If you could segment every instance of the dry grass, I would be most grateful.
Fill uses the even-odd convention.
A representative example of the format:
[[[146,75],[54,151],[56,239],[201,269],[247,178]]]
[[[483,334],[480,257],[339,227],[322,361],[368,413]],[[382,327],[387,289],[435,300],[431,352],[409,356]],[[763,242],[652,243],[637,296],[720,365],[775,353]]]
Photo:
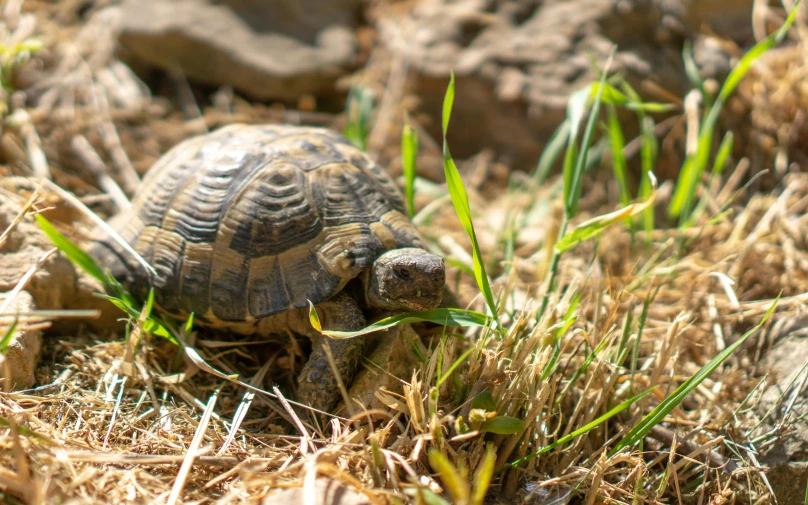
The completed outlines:
[[[575,503],[768,503],[768,485],[754,458],[764,411],[755,406],[770,378],[756,365],[784,325],[801,315],[807,292],[808,176],[788,175],[778,193],[748,195],[741,191],[743,163],[725,185],[712,191],[711,209],[732,209],[682,236],[675,230],[654,232],[648,250],[619,226],[562,257],[557,291],[545,293],[550,250],[561,219],[554,187],[492,195],[470,188],[477,231],[497,293],[507,293],[501,336],[479,328],[455,332],[465,338],[433,338],[431,350],[411,376],[401,377],[402,391],[377,393],[389,409],[374,416],[360,413],[350,421],[335,419],[327,432],[288,413],[277,399],[245,389],[177,358],[174,346],[146,335],[142,351],[134,354],[123,340],[99,341],[93,332],[50,338],[39,382],[53,385],[26,392],[4,392],[0,397],[0,416],[10,423],[0,431],[0,488],[6,501],[92,503],[179,502],[254,503],[272,490],[309,483],[318,475],[333,478],[365,494],[371,503],[418,502],[417,487],[439,492],[452,487],[430,467],[429,450],[437,450],[473,476],[490,444],[496,449],[491,497],[546,503],[553,497],[577,497]],[[5,176],[51,180],[76,194],[102,216],[124,209],[141,173],[166,149],[184,137],[233,121],[278,121],[288,119],[286,113],[232,101],[223,93],[212,107],[173,106],[152,95],[113,54],[114,11],[99,8],[84,26],[65,22],[72,3],[27,2],[20,16],[13,1],[5,2],[6,42],[37,33],[46,47],[18,80],[24,93],[8,96],[10,111],[1,139]],[[758,322],[782,290],[774,325],[757,334],[649,433],[643,446],[608,457],[609,449],[648,411],[719,352]],[[251,346],[219,344],[191,336],[190,342],[209,365],[260,388],[267,373],[275,380],[292,377],[295,349],[281,349],[266,362],[255,360]],[[432,205],[436,214],[418,222],[425,236],[450,259],[471,266],[467,240],[446,198]],[[488,390],[499,412],[525,421],[516,436],[477,433],[470,403],[462,400]],[[509,470],[508,465],[591,423],[630,396],[654,388],[652,393],[632,407],[573,440]],[[588,187],[580,220],[612,210],[613,182]],[[471,277],[463,274],[461,293],[477,292]],[[472,352],[451,377],[447,373],[466,349]],[[306,122],[331,124],[333,118],[311,114]],[[458,416],[470,423],[471,432],[457,432]],[[88,225],[68,213],[77,231]],[[55,201],[50,197],[35,204],[39,210]],[[548,310],[539,312],[544,295],[549,296]],[[484,303],[479,296],[469,302],[480,310]],[[421,193],[420,206],[436,200]]]

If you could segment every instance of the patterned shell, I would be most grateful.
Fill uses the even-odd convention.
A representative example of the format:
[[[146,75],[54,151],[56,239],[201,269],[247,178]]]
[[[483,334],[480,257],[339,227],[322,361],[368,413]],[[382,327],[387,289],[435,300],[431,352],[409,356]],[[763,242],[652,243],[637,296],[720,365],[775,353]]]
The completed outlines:
[[[148,172],[132,203],[133,209],[114,224],[123,238],[158,272],[154,282],[156,303],[165,311],[176,314],[194,313],[208,321],[250,321],[294,308],[307,307],[307,299],[316,304],[338,293],[350,279],[355,278],[386,250],[403,247],[423,247],[418,234],[406,216],[402,195],[386,172],[341,135],[326,129],[285,125],[236,125],[225,126],[214,132],[183,141],[158,160]],[[135,261],[107,241],[106,246],[128,265],[132,292],[143,293],[148,290],[148,277]]]

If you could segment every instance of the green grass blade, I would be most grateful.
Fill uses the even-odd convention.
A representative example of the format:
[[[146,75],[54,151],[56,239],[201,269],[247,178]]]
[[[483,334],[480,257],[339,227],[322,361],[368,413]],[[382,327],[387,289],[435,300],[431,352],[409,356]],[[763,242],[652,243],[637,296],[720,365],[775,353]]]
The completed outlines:
[[[455,93],[455,81],[453,72],[444,98],[442,123],[443,131],[443,159],[446,181],[455,211],[463,227],[467,233],[471,241],[473,253],[473,267],[475,279],[492,314],[496,319],[497,309],[491,289],[490,284],[472,222],[470,207],[467,193],[458,170],[452,158],[446,137]]]
[[[181,348],[181,344],[164,324],[152,316],[150,316],[143,322],[143,329],[149,333],[164,338],[168,340]],[[141,312],[129,302],[113,296],[103,295],[101,296],[108,300],[134,320],[139,320]]]
[[[587,122],[582,140],[582,146],[576,161],[575,167],[571,178],[566,203],[567,218],[570,218],[577,214],[579,200],[581,195],[583,175],[587,164],[589,151],[596,124],[597,118],[599,116],[606,79],[606,70],[603,70],[600,81],[598,85],[593,104],[590,108]]]
[[[643,102],[635,97],[631,97],[625,94],[612,85],[604,82],[601,87],[602,91],[602,102],[611,105],[618,105],[629,110],[640,111],[651,113],[660,113],[667,112],[676,108],[676,105],[663,103],[651,102]],[[595,99],[599,88],[591,87],[590,99]]]
[[[654,388],[650,389],[632,397],[611,409],[606,413],[580,428],[535,452],[509,463],[506,467],[496,473],[500,473],[510,468],[514,468],[523,463],[533,459],[561,445],[565,444],[586,433],[596,428],[629,407],[634,403],[652,392]]]
[[[449,368],[443,376],[439,377],[436,383],[436,386],[439,387],[448,379],[461,363],[467,359],[467,357],[475,350],[473,347],[469,349],[454,362]]]
[[[707,165],[712,138],[713,133],[712,130],[704,130],[699,136],[695,154],[687,158],[683,164],[669,208],[668,213],[671,218],[680,217],[687,217],[690,208],[695,197],[698,183]]]
[[[88,274],[106,285],[107,281],[106,276],[102,269],[94,259],[74,244],[53,226],[45,217],[37,213],[35,217],[39,226],[58,249],[70,260]]]
[[[486,448],[485,457],[475,473],[474,480],[474,487],[471,496],[471,505],[483,505],[487,491],[490,485],[493,475],[496,459],[496,453],[492,444],[489,443]]]
[[[194,313],[192,312],[189,316],[185,323],[183,336],[187,336],[192,332],[194,320]]]
[[[567,119],[570,125],[570,134],[568,138],[567,150],[565,156],[563,170],[564,193],[563,191],[565,208],[567,211],[567,218],[572,217],[569,211],[570,203],[573,199],[575,192],[575,185],[576,177],[575,170],[578,165],[576,161],[579,157],[577,141],[586,108],[590,95],[590,88],[589,86],[571,94],[568,102],[567,111]]]
[[[453,72],[450,73],[450,81],[446,90],[442,107],[442,131],[444,139],[445,139],[449,124],[455,95],[455,77]]]
[[[346,102],[346,108],[347,124],[342,134],[357,147],[364,151],[367,149],[367,138],[369,134],[371,120],[373,113],[374,103],[372,90],[363,86],[357,85],[353,85],[350,90]]]
[[[732,131],[727,131],[718,149],[713,168],[713,172],[714,176],[718,176],[726,169],[727,163],[734,147],[734,135]]]
[[[686,75],[692,84],[700,91],[707,101],[708,103],[712,103],[714,97],[710,96],[704,86],[704,81],[701,76],[697,65],[694,58],[694,52],[692,43],[690,40],[686,40],[683,46],[682,56]]]
[[[146,303],[145,303],[144,307],[141,312],[140,317],[143,318],[151,318],[152,311],[154,304],[154,288],[150,288]]]
[[[17,327],[18,321],[15,317],[15,319],[10,326],[6,332],[0,340],[0,354],[5,354],[7,351]]]
[[[414,188],[416,173],[416,159],[418,151],[418,139],[417,132],[410,126],[409,122],[405,122],[402,134],[401,147],[402,167],[405,183],[405,197],[408,215],[411,219],[415,214]]]
[[[734,145],[734,136],[732,131],[728,131],[725,135],[719,147],[716,156],[711,177],[711,184],[714,184],[722,174],[726,168]],[[686,222],[686,226],[692,225],[707,205],[710,194],[704,194]]]
[[[601,99],[603,103],[614,105],[626,106],[630,101],[629,97],[610,84],[603,81],[601,89],[602,94]],[[594,100],[598,91],[597,87],[590,87],[590,98]]]
[[[657,139],[654,133],[654,120],[649,116],[641,116],[641,160],[642,174],[640,183],[639,194],[640,198],[648,198],[653,191],[653,173],[658,153],[658,148]],[[643,227],[646,233],[646,240],[650,242],[655,223],[655,208],[651,204],[642,214]]]
[[[694,389],[708,377],[741,345],[752,335],[758,331],[769,318],[776,307],[781,295],[779,294],[760,322],[735,342],[715,357],[681,385],[638,423],[635,427],[631,429],[611,451],[610,456],[615,454],[623,448],[632,446],[639,442],[652,428],[658,424]]]
[[[610,104],[607,108],[608,116],[608,126],[607,126],[612,152],[613,170],[618,184],[620,201],[623,206],[629,205],[631,198],[627,175],[627,163],[623,150],[625,147],[625,142],[622,128],[619,121],[614,105]]]
[[[799,10],[799,2],[796,2],[783,25],[775,32],[771,34],[759,42],[748,51],[732,69],[721,89],[718,98],[721,102],[725,102],[734,91],[756,61],[765,53],[783,40],[794,21]]]
[[[428,311],[402,313],[383,318],[372,324],[362,329],[354,331],[339,331],[323,330],[314,307],[310,302],[309,318],[312,326],[326,336],[338,339],[350,338],[390,328],[398,325],[416,322],[428,322],[453,327],[460,327],[475,326],[484,327],[490,323],[490,318],[485,314],[469,310],[450,308],[439,308]]]
[[[656,198],[656,179],[650,174],[653,191],[645,202],[631,204],[617,211],[607,214],[599,216],[582,223],[572,230],[568,232],[556,243],[555,247],[557,252],[561,253],[573,248],[582,242],[591,238],[599,234],[605,229],[634,215],[642,212],[653,204]]]

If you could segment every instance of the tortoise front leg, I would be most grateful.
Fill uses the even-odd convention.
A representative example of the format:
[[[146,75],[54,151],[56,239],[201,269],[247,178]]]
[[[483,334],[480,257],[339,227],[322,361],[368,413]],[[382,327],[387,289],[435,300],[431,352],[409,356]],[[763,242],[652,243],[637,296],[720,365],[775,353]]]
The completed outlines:
[[[316,409],[328,412],[337,405],[341,397],[338,383],[332,368],[329,364],[324,345],[329,346],[335,362],[337,371],[346,388],[349,387],[356,373],[365,348],[366,338],[362,336],[348,339],[334,339],[323,336],[312,329],[308,334],[312,340],[312,353],[299,375],[298,398],[300,402]],[[315,306],[323,329],[335,331],[354,331],[363,328],[366,323],[364,316],[354,299],[342,291],[329,300]]]

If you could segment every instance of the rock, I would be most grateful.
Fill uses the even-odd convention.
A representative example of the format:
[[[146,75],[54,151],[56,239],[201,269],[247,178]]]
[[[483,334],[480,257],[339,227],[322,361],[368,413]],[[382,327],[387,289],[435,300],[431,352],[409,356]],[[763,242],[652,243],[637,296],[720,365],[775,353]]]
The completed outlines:
[[[17,327],[5,352],[4,359],[0,359],[0,378],[10,380],[12,390],[29,389],[35,384],[35,371],[38,361],[41,346],[42,334],[41,330],[33,329],[25,329],[26,323],[18,320]],[[9,315],[0,318],[0,336],[4,336],[13,324],[14,318],[10,315],[31,312],[35,309],[33,298],[30,293],[21,290],[3,313]],[[9,293],[0,293],[0,307],[5,305]],[[6,376],[6,366],[10,375]]]
[[[739,12],[738,3],[732,0],[701,2],[681,0],[424,0],[416,5],[403,21],[385,18],[379,21],[381,40],[390,41],[389,50],[409,57],[413,74],[411,85],[421,101],[417,111],[428,116],[430,136],[440,139],[442,102],[451,70],[456,74],[456,93],[449,134],[453,154],[461,159],[472,156],[484,148],[491,148],[516,168],[533,169],[550,136],[566,117],[567,100],[572,93],[599,78],[599,72],[593,69],[593,60],[602,68],[615,44],[617,48],[610,72],[623,74],[631,85],[647,99],[661,101],[668,97],[648,94],[650,82],[674,96],[681,97],[692,88],[684,70],[681,53],[684,40],[693,35],[694,28],[723,19],[723,14]],[[632,138],[637,128],[636,115],[625,114],[626,138]]]
[[[417,357],[413,349],[413,345],[420,346],[425,354],[419,335],[408,324],[389,329],[376,337],[377,342],[371,353],[366,358],[368,364],[363,364],[348,390],[348,395],[369,410],[376,409],[388,410],[386,406],[376,397],[376,392],[383,388],[390,392],[401,393],[401,380],[409,381],[412,376],[413,371],[418,365]],[[344,404],[337,411],[338,415],[344,415]],[[354,403],[354,408],[358,407],[358,403]]]
[[[777,438],[774,444],[766,447],[758,457],[760,463],[770,469],[765,473],[779,504],[803,503],[808,482],[808,397],[805,393],[805,384],[802,384],[802,392],[796,392],[796,396],[789,415],[788,430]],[[758,411],[761,416],[775,406],[775,411],[770,414],[764,427],[757,434],[773,429],[777,423],[784,421],[785,410],[795,392],[788,387],[793,381],[796,387],[800,387],[801,380],[795,380],[799,374],[805,375],[805,368],[808,363],[808,320],[804,319],[795,319],[775,342],[772,348],[763,358],[760,363],[763,370],[774,372],[776,383],[767,389],[762,396]],[[777,404],[781,396],[786,399]]]
[[[262,501],[262,505],[369,505],[373,503],[364,495],[353,490],[334,480],[322,479],[316,479],[313,488],[312,497],[306,496],[303,487],[285,489],[266,496]]]
[[[146,63],[168,70],[180,70],[189,77],[213,85],[228,86],[259,99],[279,99],[296,100],[304,93],[316,94],[328,90],[337,78],[344,74],[356,52],[357,43],[353,28],[357,23],[361,0],[302,0],[288,1],[258,0],[124,0],[121,6],[119,41],[121,46]]]

